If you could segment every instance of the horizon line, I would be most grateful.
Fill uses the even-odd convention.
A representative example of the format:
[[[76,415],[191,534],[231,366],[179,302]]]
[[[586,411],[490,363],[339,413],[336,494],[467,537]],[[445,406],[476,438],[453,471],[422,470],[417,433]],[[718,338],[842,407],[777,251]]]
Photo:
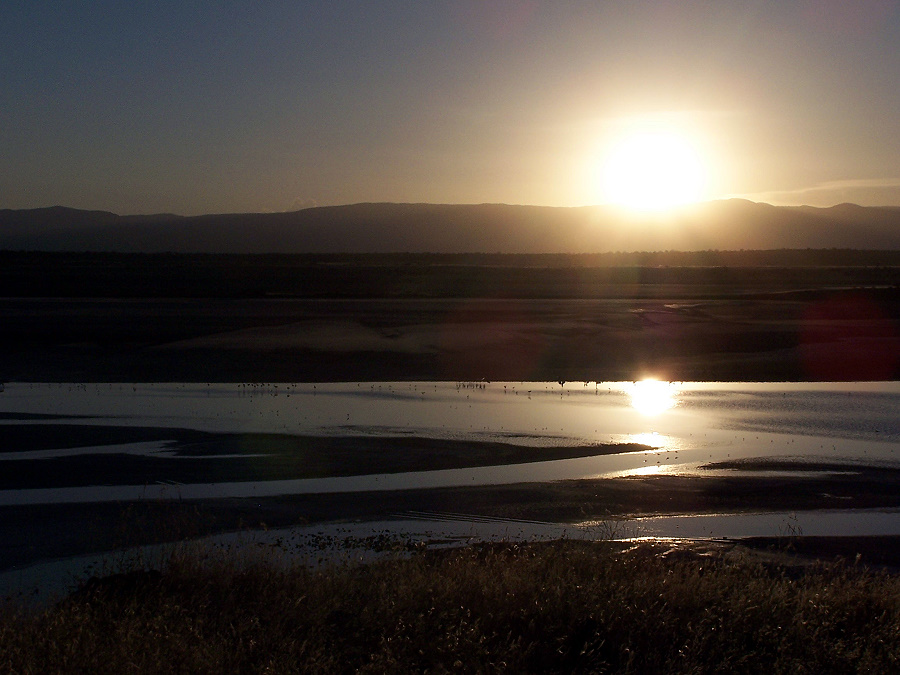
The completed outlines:
[[[122,217],[172,217],[185,219],[211,216],[270,215],[299,213],[307,211],[364,206],[424,206],[447,207],[477,207],[496,206],[567,210],[590,209],[607,209],[617,211],[623,215],[633,218],[658,218],[714,204],[729,202],[741,202],[778,208],[828,210],[840,207],[853,207],[867,209],[900,209],[900,204],[862,205],[855,202],[841,202],[826,206],[818,206],[807,204],[774,204],[770,202],[739,196],[731,196],[682,204],[658,211],[636,211],[615,203],[604,203],[562,206],[500,202],[363,201],[309,206],[297,209],[262,211],[239,211],[205,212],[190,214],[170,212],[120,213],[100,208],[83,208],[57,204],[45,206],[22,208],[0,208],[0,212],[5,211],[16,211],[20,212],[35,211],[65,210],[87,213],[99,213]]]

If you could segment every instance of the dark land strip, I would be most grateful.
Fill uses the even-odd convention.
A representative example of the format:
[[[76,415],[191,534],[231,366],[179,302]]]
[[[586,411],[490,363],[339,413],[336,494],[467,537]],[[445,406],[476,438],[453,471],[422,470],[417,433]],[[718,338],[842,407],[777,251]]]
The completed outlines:
[[[900,371],[900,292],[896,289],[819,292],[801,296],[732,297],[701,300],[684,293],[650,300],[637,298],[538,300],[534,299],[336,300],[182,300],[0,299],[0,380],[58,382],[297,382],[430,380],[557,381],[622,381],[650,375],[669,380],[772,381],[898,379]]]
[[[676,380],[767,381],[897,379],[900,375],[900,260],[894,251],[807,250],[528,256],[480,255],[180,255],[0,252],[0,380],[66,382],[180,381],[236,382],[445,380],[570,381],[630,380],[647,375]]]

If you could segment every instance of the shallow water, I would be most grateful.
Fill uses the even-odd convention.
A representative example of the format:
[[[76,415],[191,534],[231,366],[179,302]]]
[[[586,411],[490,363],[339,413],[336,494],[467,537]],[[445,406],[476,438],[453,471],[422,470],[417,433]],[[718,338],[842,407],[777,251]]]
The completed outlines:
[[[109,484],[0,490],[0,506],[109,501],[195,499],[229,496],[262,498],[282,494],[390,490],[660,474],[833,476],[862,467],[900,468],[900,383],[592,383],[411,383],[267,384],[7,384],[0,394],[0,430],[26,425],[45,432],[92,426],[84,444],[57,433],[45,436],[57,440],[39,448],[0,443],[0,469],[28,463],[51,475],[56,462],[86,456],[108,465],[125,457],[147,462],[201,460],[213,477],[216,467],[254,454],[175,452],[176,439],[105,442],[105,432],[114,427],[213,432],[251,437],[256,434],[364,437],[418,437],[542,447],[638,442],[645,450],[499,466],[331,477],[177,484],[170,480],[136,486],[120,479]],[[564,537],[597,539],[648,537],[713,538],[763,536],[900,534],[900,512],[894,508],[741,514],[703,514],[567,524],[480,518],[443,513],[406,513],[391,521],[319,526],[211,537],[204,542],[224,545],[244,536],[254,546],[295,541],[294,553],[315,557],[323,537],[343,551],[341,543],[379,533],[441,546],[496,539],[520,541]],[[75,578],[91,575],[111,560],[108,554],[43,563],[0,574],[0,595],[41,586],[62,591]]]
[[[170,481],[141,485],[123,484],[0,490],[0,505],[118,501],[141,499],[194,499],[499,484],[620,476],[670,474],[742,475],[740,462],[787,460],[802,467],[806,463],[900,467],[900,383],[564,383],[410,383],[264,384],[8,384],[0,397],[0,432],[3,425],[88,425],[97,427],[98,438],[104,427],[183,429],[246,435],[269,433],[315,436],[411,436],[469,441],[489,441],[540,447],[635,442],[647,447],[642,451],[500,466],[340,477],[175,484]],[[50,460],[57,457],[134,455],[173,459],[169,441],[156,441],[39,449],[4,446],[0,457],[4,462]],[[250,455],[214,454],[203,457],[211,463]],[[718,462],[731,462],[728,469],[716,468]]]

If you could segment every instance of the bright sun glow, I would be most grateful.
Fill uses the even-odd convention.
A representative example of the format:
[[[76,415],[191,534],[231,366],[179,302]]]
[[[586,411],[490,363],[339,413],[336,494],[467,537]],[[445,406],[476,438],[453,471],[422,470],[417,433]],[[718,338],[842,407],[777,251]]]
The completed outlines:
[[[699,152],[688,136],[677,131],[665,129],[630,130],[620,136],[610,149],[604,160],[602,186],[604,201],[636,211],[661,211],[677,206],[697,202],[705,197],[707,178],[707,170]]]
[[[677,402],[675,396],[677,392],[673,384],[669,382],[647,379],[632,384],[629,388],[632,404],[635,409],[642,414],[650,416],[659,414],[675,406]]]

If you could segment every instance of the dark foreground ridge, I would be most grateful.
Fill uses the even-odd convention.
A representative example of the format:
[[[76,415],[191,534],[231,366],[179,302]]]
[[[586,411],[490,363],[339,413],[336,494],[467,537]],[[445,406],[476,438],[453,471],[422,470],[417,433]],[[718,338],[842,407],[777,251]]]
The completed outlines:
[[[461,672],[540,673],[597,672],[672,673],[723,672],[889,673],[900,667],[900,580],[851,563],[804,567],[734,546],[630,545],[559,541],[532,545],[488,544],[447,551],[404,553],[382,563],[312,568],[277,565],[274,552],[244,562],[221,556],[174,556],[161,571],[136,572],[93,582],[54,607],[35,614],[0,613],[0,667],[10,672],[356,672]]]

